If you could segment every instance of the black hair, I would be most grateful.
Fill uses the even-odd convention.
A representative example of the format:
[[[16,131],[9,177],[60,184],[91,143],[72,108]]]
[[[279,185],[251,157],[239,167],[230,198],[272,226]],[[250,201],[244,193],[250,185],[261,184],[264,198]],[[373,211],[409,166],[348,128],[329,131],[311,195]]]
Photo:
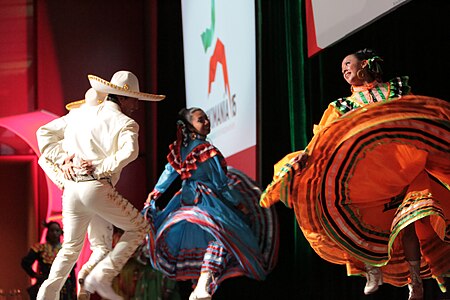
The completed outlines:
[[[352,54],[360,61],[364,60],[368,60],[367,70],[371,76],[380,81],[383,73],[381,67],[381,62],[383,62],[383,58],[379,57],[375,50],[368,48],[364,48],[364,49],[356,51],[356,52]]]
[[[379,56],[378,55],[375,50],[368,48],[364,48],[364,49],[356,51],[357,52],[353,53],[359,60],[362,60],[369,59],[375,56]]]
[[[178,114],[179,120],[192,124],[192,116],[194,112],[199,111],[204,111],[200,108],[196,107],[193,107],[189,108],[184,108],[180,110]]]
[[[198,134],[192,124],[192,116],[194,112],[199,111],[204,111],[200,108],[196,107],[192,107],[190,108],[185,108],[181,109],[178,113],[178,117],[177,122],[178,131],[181,131],[182,137],[182,142],[184,146],[186,146],[188,142],[190,133],[194,133]]]
[[[114,94],[108,94],[106,98],[107,101],[110,101],[115,103],[119,105],[120,105],[118,97],[118,95]]]
[[[61,225],[58,222],[54,221],[47,222],[43,221],[42,224],[44,227],[48,229],[49,227],[50,229],[50,226],[55,224],[56,225],[61,229]]]
[[[49,229],[52,225],[57,225],[59,228],[61,232],[62,235],[63,233],[63,231],[61,227],[60,223],[56,222],[57,221],[53,221],[47,222],[43,221],[42,224],[45,228]],[[46,239],[48,242],[48,230],[47,233]]]

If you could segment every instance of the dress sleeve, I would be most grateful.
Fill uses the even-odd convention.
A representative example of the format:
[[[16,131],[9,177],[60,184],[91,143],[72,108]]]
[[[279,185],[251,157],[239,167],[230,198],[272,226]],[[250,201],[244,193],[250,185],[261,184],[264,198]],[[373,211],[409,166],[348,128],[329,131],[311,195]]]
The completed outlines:
[[[228,183],[229,183],[229,179],[223,168],[219,158],[217,155],[210,159],[211,163],[212,172],[210,173],[211,181],[215,188],[224,198],[230,202],[236,207],[240,201],[235,197],[233,197],[230,191]]]
[[[179,175],[176,171],[171,165],[170,163],[167,163],[164,170],[160,176],[154,188],[154,190],[155,190],[163,194],[177,177]]]
[[[117,139],[118,149],[114,154],[100,161],[93,162],[95,169],[94,173],[97,178],[110,177],[112,174],[120,172],[124,167],[137,158],[139,153],[138,138],[138,134],[139,128],[138,124],[134,120],[130,120],[120,131]]]
[[[340,112],[333,106],[329,105],[327,109],[325,110],[319,123],[320,124],[315,124],[313,130],[314,136],[318,132],[324,127],[335,120],[341,116]]]
[[[215,156],[211,158],[212,167],[213,171],[211,173],[212,181],[218,190],[220,190],[228,186],[228,178],[222,167],[218,156],[216,154]]]

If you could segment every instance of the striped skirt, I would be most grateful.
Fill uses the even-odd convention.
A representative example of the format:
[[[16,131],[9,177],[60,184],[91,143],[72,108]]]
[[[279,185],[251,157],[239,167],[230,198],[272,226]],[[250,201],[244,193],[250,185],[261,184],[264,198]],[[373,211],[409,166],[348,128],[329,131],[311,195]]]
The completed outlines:
[[[258,204],[261,192],[254,182],[243,173],[228,166],[229,190],[234,199],[238,199],[239,205],[234,206],[221,201],[221,197],[206,186],[199,183],[197,187],[197,197],[202,200],[194,205],[184,205],[178,192],[161,212],[151,208],[144,209],[143,213],[151,220],[151,231],[147,239],[147,246],[141,250],[144,255],[148,256],[153,267],[172,279],[179,280],[197,280],[202,268],[211,269],[211,265],[205,266],[205,253],[211,249],[211,245],[220,245],[226,255],[219,255],[220,259],[207,262],[215,264],[213,269],[221,271],[212,275],[214,279],[210,286],[210,292],[214,292],[224,279],[239,276],[245,276],[258,280],[264,280],[268,273],[275,267],[277,260],[279,240],[279,233],[277,216],[274,208],[263,208]]]
[[[276,165],[276,176],[261,197],[261,205],[268,206],[279,200],[294,209],[298,223],[313,249],[325,260],[338,264],[347,264],[348,275],[365,275],[364,263],[381,266],[384,281],[398,287],[408,283],[409,271],[404,254],[401,238],[405,227],[413,223],[420,242],[422,256],[421,265],[422,278],[435,277],[443,291],[443,277],[449,276],[450,266],[450,157],[450,106],[446,101],[422,96],[407,96],[387,103],[375,103],[348,113],[316,134],[308,147],[309,157],[305,167],[301,168],[298,163],[299,152],[290,154]]]

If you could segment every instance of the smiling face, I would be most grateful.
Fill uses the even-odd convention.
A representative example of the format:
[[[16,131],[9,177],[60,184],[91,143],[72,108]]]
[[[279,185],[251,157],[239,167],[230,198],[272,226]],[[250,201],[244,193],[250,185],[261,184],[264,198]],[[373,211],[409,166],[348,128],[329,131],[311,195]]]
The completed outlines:
[[[197,110],[192,113],[191,118],[191,124],[194,128],[200,135],[207,136],[210,132],[210,124],[209,120],[207,116],[203,111],[204,110]]]
[[[358,78],[357,73],[358,71],[363,69],[367,63],[364,59],[364,61],[360,61],[355,55],[351,54],[351,55],[346,56],[342,62],[342,73],[345,80],[351,85],[356,86],[362,85],[366,82],[364,81],[366,80]],[[365,72],[365,70],[362,71]]]

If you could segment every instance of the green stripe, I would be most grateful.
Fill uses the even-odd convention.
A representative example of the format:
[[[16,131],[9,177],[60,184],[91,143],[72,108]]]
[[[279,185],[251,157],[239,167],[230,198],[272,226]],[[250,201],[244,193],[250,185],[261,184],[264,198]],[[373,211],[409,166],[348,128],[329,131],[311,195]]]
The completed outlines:
[[[365,149],[371,144],[376,143],[380,140],[380,136],[376,135],[359,146],[355,151],[351,151],[352,155],[351,160],[343,174],[340,182],[348,186],[347,182],[353,177],[350,171],[353,170],[359,156],[358,154]],[[338,234],[334,227],[332,227],[326,218],[326,214],[322,214],[322,222],[327,229],[327,233],[347,249],[355,255],[369,259],[373,261],[374,258],[363,253],[352,246]],[[383,232],[378,233],[362,226],[360,221],[349,205],[343,205],[341,200],[341,208],[345,210],[360,231],[369,233],[383,237]],[[444,149],[438,145],[428,140],[414,136],[410,136],[405,134],[396,134],[400,139],[413,140],[420,140],[436,149],[440,149],[442,151],[447,151]],[[389,248],[391,245],[392,233],[391,231],[390,237],[386,236]],[[377,263],[383,263],[383,259],[377,259]],[[393,232],[396,236],[398,233]],[[385,135],[381,135],[382,138]],[[418,213],[414,215],[420,214]]]
[[[385,101],[386,103],[386,98],[383,93],[380,87],[378,86],[376,86],[376,89],[380,96],[384,103]]]
[[[358,93],[362,101],[366,104],[368,104],[369,103],[365,96],[364,97],[364,93],[362,92],[360,92]]]
[[[322,219],[323,223],[322,223],[325,228],[327,228],[326,232],[330,235],[331,239],[337,243],[340,246],[354,255],[354,256],[363,261],[370,262],[372,264],[380,267],[386,264],[388,260],[388,256],[382,256],[376,259],[372,256],[365,253],[355,248],[348,243],[337,234],[334,229],[329,223],[327,219],[323,217]]]

